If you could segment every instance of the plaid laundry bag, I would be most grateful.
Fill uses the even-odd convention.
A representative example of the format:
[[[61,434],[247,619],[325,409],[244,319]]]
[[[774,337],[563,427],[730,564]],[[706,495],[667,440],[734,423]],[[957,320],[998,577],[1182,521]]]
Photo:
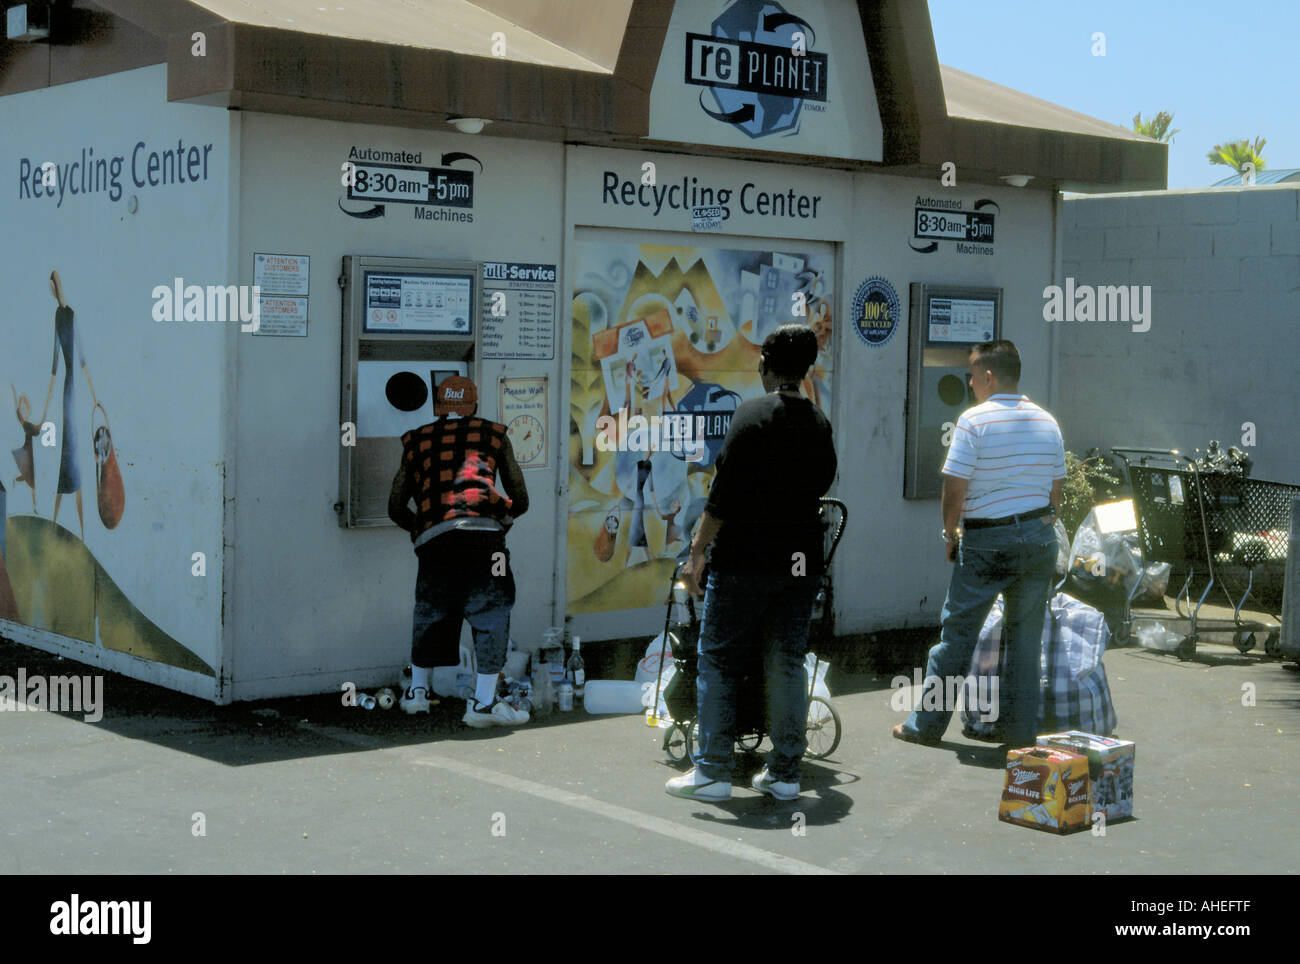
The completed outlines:
[[[1057,593],[1050,601],[1045,616],[1042,643],[1041,672],[1042,694],[1037,725],[1038,733],[1049,733],[1072,729],[1103,736],[1112,735],[1117,723],[1102,658],[1109,639],[1109,631],[1101,611],[1063,593]],[[1003,599],[999,595],[982,628],[969,670],[971,677],[1001,675],[1002,662]],[[977,709],[962,709],[964,730],[985,737],[995,737],[998,731],[998,723],[980,721]]]

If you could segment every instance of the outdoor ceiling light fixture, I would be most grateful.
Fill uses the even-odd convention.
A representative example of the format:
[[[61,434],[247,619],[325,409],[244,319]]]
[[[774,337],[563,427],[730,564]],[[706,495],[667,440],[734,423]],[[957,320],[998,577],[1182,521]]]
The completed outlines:
[[[459,132],[467,134],[476,134],[481,132],[487,124],[492,122],[483,118],[471,117],[454,117],[448,119],[447,123],[455,127]]]
[[[1014,175],[1005,175],[1001,177],[1008,185],[1019,188],[1025,187],[1033,178],[1031,175],[1016,174]]]
[[[32,42],[40,40],[48,40],[50,31],[50,8],[48,3],[37,2],[17,4],[6,9],[6,38],[11,41]]]

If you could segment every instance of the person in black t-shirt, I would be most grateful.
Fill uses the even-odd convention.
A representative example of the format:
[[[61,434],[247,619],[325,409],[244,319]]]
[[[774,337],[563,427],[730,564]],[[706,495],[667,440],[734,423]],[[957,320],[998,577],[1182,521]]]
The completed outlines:
[[[804,325],[783,324],[764,341],[759,369],[766,395],[743,402],[735,412],[717,462],[715,478],[682,574],[690,590],[704,599],[699,647],[698,710],[700,745],[694,770],[665,784],[668,794],[709,801],[730,799],[733,746],[737,735],[735,706],[739,679],[762,665],[766,677],[768,734],[774,746],[766,767],[753,779],[753,788],[782,800],[798,798],[800,760],[806,747],[807,681],[803,665],[813,605],[823,566],[819,500],[834,480],[837,463],[830,424],[823,413],[797,389],[818,354],[816,334]],[[698,584],[707,561],[709,570],[706,588]]]

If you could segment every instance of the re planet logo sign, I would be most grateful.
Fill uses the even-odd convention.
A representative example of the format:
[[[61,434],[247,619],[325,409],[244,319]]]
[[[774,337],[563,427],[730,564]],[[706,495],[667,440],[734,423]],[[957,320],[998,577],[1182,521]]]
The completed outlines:
[[[757,3],[752,0],[737,0],[713,21],[710,34],[685,33],[685,83],[708,88],[719,109],[710,109],[701,91],[700,107],[711,117],[734,126],[754,138],[796,131],[803,101],[827,101],[828,55],[811,50],[816,34],[807,22],[773,2]]]

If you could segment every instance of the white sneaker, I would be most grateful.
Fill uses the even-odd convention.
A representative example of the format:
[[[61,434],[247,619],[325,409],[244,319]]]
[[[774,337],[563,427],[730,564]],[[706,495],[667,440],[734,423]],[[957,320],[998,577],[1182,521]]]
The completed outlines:
[[[666,792],[671,795],[691,799],[695,799],[711,802],[728,801],[731,796],[731,783],[712,780],[703,775],[697,768],[693,768],[683,776],[669,779],[665,785]]]
[[[429,713],[432,706],[438,704],[438,699],[431,700],[426,689],[422,687],[407,687],[399,701],[399,705],[406,714]]]
[[[530,717],[526,711],[509,706],[506,702],[499,700],[484,708],[475,700],[467,702],[466,712],[462,719],[465,724],[473,728],[486,728],[494,726],[514,726],[529,722]]]
[[[800,787],[799,782],[784,782],[775,780],[766,766],[753,778],[751,785],[753,789],[771,796],[778,800],[787,801],[793,801],[799,799]]]

